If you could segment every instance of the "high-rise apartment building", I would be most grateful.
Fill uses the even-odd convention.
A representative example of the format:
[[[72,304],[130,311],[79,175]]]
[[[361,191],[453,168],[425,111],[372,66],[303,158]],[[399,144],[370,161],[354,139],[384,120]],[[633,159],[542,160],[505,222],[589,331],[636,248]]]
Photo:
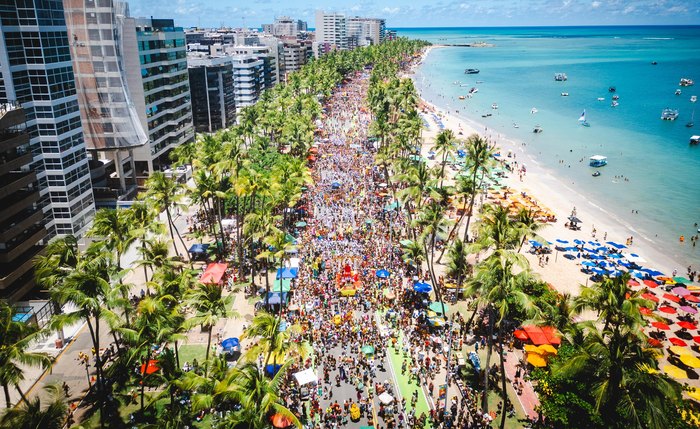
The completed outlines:
[[[29,146],[32,156],[31,164],[18,167],[22,181],[8,184],[17,189],[28,187],[33,180],[37,181],[39,192],[38,206],[42,209],[49,238],[59,235],[83,235],[94,213],[94,205],[86,150],[69,47],[69,39],[61,0],[4,0],[0,17],[0,103],[16,102],[21,106],[26,119],[26,130],[30,137]]]
[[[386,29],[384,19],[357,17],[358,16],[347,18],[347,35],[349,39],[349,44],[355,44],[355,46],[365,46],[378,44],[384,41]]]
[[[263,24],[262,26],[263,32],[270,34],[277,37],[296,37],[301,32],[307,31],[307,23],[304,21],[291,19],[290,17],[283,16],[275,19],[274,23],[270,24]]]
[[[336,13],[326,13],[322,11],[317,11],[315,17],[315,35],[314,52],[317,57],[332,50],[343,50],[348,49],[347,30],[347,22],[344,14]]]
[[[125,48],[124,21],[128,14],[127,3],[110,0],[63,0],[68,30],[71,35],[71,53],[78,90],[78,97],[86,144],[91,157],[91,168],[93,176],[93,189],[98,205],[112,206],[120,199],[133,199],[137,191],[133,149],[148,144],[148,136],[137,112],[128,87],[123,55]]]
[[[188,59],[188,67],[190,86],[192,97],[192,107],[195,131],[200,132],[213,132],[235,125],[236,115],[233,69],[232,59],[228,57],[211,57],[207,55],[189,54]]]
[[[254,105],[258,100],[262,93],[266,88],[265,84],[266,80],[265,75],[265,63],[262,59],[254,55],[235,55],[231,57],[233,67],[235,102],[236,108],[239,112],[242,107]]]
[[[134,18],[126,17],[123,23],[123,61],[126,77],[126,83],[137,113],[148,134],[148,144],[133,149],[136,172],[140,182],[146,178],[152,171],[159,170],[170,163],[169,154],[171,150],[194,139],[194,131],[190,101],[191,97],[188,77],[185,35],[182,27],[176,27],[172,19]]]

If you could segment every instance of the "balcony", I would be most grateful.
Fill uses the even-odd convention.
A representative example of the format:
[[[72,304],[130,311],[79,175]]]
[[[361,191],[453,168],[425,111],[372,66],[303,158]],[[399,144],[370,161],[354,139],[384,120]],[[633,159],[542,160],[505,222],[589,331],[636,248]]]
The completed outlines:
[[[44,246],[35,246],[28,249],[26,252],[14,259],[13,264],[9,265],[0,266],[0,291],[4,291],[15,285],[12,284],[32,270],[34,263],[36,257],[44,252],[45,248]],[[28,291],[26,288],[22,287],[25,293]],[[33,282],[26,282],[32,285],[33,287]],[[33,280],[33,275],[28,277]]]
[[[37,208],[31,208],[15,215],[11,218],[7,220],[0,225],[0,243],[8,242],[32,226],[41,222],[43,218],[43,211]]]
[[[13,239],[13,241],[5,243],[6,247],[4,249],[0,249],[0,263],[8,264],[21,256],[47,235],[47,232],[43,225],[36,225]]]
[[[6,129],[17,125],[24,124],[26,120],[24,111],[19,103],[15,102],[9,102],[0,104],[0,129]]]
[[[38,190],[28,190],[24,191],[18,192],[4,199],[0,200],[0,221],[4,221],[11,218],[18,213],[26,209],[39,200],[40,196]]]
[[[0,198],[4,199],[16,192],[32,184],[36,179],[36,173],[32,170],[31,172],[13,173],[6,174],[3,178],[2,188],[0,186]]]
[[[0,176],[4,176],[12,171],[19,170],[23,166],[30,164],[32,162],[33,156],[31,153],[27,152],[22,153],[14,152],[8,157],[4,160],[0,160]]]
[[[23,131],[16,131],[4,130],[0,132],[0,152],[5,152],[11,150],[20,146],[29,144],[30,139],[29,134]]]

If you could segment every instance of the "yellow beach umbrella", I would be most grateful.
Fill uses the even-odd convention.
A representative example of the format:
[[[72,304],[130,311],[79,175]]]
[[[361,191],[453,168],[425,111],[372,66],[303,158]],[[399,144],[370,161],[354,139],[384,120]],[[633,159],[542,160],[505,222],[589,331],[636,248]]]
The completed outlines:
[[[545,367],[547,364],[546,360],[540,355],[535,353],[528,353],[527,356],[527,362],[534,366],[535,367]]]
[[[678,379],[684,379],[688,378],[687,372],[683,370],[682,369],[670,364],[663,366],[663,371],[668,375],[673,378]]]
[[[700,368],[700,359],[699,359],[692,355],[681,355],[680,358],[681,362],[686,365],[692,368]]]
[[[693,399],[700,401],[700,389],[696,388],[692,388],[688,393],[688,396]]]
[[[524,350],[529,353],[532,353],[541,354],[541,350],[536,346],[531,344],[527,344],[524,346]]]
[[[693,354],[691,350],[687,348],[680,346],[672,346],[668,348],[672,353],[678,356],[688,355],[692,356]]]
[[[556,348],[549,344],[543,344],[545,345],[541,345],[537,348],[539,349],[545,354],[549,354],[556,355],[558,352]]]

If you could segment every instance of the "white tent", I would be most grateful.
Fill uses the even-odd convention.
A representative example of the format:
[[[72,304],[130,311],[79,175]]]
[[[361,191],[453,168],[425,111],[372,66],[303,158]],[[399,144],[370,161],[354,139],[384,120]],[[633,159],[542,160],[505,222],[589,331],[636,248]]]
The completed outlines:
[[[378,396],[379,401],[383,404],[386,405],[392,403],[394,399],[391,395],[386,392],[385,392]]]
[[[319,379],[312,368],[311,368],[295,373],[294,376],[299,386],[303,386],[307,384],[313,383],[317,383]]]
[[[299,268],[300,264],[300,258],[294,257],[292,258],[290,258],[287,264],[288,267],[291,268]]]

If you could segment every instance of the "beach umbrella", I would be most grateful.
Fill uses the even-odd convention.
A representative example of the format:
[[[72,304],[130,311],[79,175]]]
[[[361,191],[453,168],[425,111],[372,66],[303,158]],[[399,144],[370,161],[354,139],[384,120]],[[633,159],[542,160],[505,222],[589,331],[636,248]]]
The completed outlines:
[[[604,269],[600,268],[595,267],[597,268],[592,268],[591,271],[597,274],[602,275],[606,274],[608,272]]]
[[[529,337],[525,331],[518,329],[513,332],[514,337],[522,341],[526,341],[530,338]]]
[[[632,270],[631,272],[630,270],[630,275],[636,278],[642,279],[645,277],[645,273],[636,270]]]
[[[658,322],[652,322],[651,325],[656,328],[662,330],[670,330],[670,326],[665,323],[661,322],[656,321]]]
[[[582,266],[591,267],[595,267],[596,265],[596,263],[591,261],[586,260],[582,262],[581,263]]]
[[[643,284],[647,286],[647,287],[654,288],[658,287],[658,283],[652,280],[643,280]]]
[[[696,336],[693,336],[693,341],[698,344],[700,344],[700,335]]]
[[[529,353],[533,353],[540,354],[541,352],[541,350],[536,346],[532,344],[527,344],[524,346],[524,350]]]
[[[674,287],[671,292],[677,295],[682,296],[690,295],[691,293],[689,290],[684,287],[680,286],[676,287]]]
[[[158,365],[158,361],[152,359],[147,362],[147,364],[142,364],[140,368],[140,373],[142,374],[144,373],[148,375],[152,374],[158,371],[160,368]]]
[[[648,338],[647,339],[647,343],[653,347],[656,348],[662,348],[662,343],[658,340],[654,338],[650,337]]]
[[[654,295],[654,294],[649,293],[645,293],[640,296],[643,298],[652,301],[656,303],[659,303],[659,298]]]
[[[361,351],[366,355],[370,355],[374,354],[375,350],[375,349],[373,346],[369,345],[364,345],[366,346],[362,346]]]
[[[585,241],[579,240],[580,239],[575,239],[572,241],[576,244],[585,244]]]
[[[663,306],[657,309],[660,311],[669,314],[675,314],[676,312],[677,311],[673,308],[668,306]]]
[[[381,270],[377,270],[376,273],[375,273],[378,278],[387,278],[390,276],[390,272],[384,269],[379,269]]]
[[[674,346],[669,347],[669,351],[675,355],[677,356],[688,355],[693,355],[693,353],[691,350],[681,346],[674,345]]]
[[[617,248],[615,249],[620,249],[627,248],[627,246],[622,244],[611,241],[609,241],[605,243],[611,246]]]
[[[676,346],[680,346],[684,347],[687,346],[687,343],[683,340],[679,338],[673,337],[669,339],[669,342]]]
[[[647,316],[645,315],[650,315],[652,314],[652,310],[648,308],[644,307],[640,307],[640,312],[641,314]]]
[[[697,297],[693,295],[688,295],[684,297],[685,300],[689,302],[698,303],[700,302],[700,298]]]
[[[693,388],[688,392],[688,396],[697,401],[700,401],[700,389],[698,388]]]
[[[687,321],[682,321],[677,323],[679,327],[690,330],[695,330],[697,329],[697,325]]]
[[[228,338],[222,341],[221,346],[224,350],[234,349],[240,346],[240,344],[239,339],[234,337],[235,338]]]
[[[340,183],[336,181],[337,182],[332,182],[331,186],[333,190],[334,189],[338,189],[342,186],[341,185]]]
[[[569,241],[561,239],[557,239],[556,242],[564,244],[568,244],[569,242]]]
[[[300,221],[295,223],[295,226],[298,228],[306,227],[307,225],[308,224],[304,221]]]
[[[527,362],[533,366],[536,367],[545,367],[547,364],[546,360],[541,355],[534,353],[528,353],[527,356]]]
[[[663,298],[676,303],[680,302],[680,298],[678,296],[667,293],[663,293],[665,294],[661,297]]]
[[[663,276],[657,276],[657,280],[668,284],[672,284],[675,283],[672,277],[665,276],[661,275]]]
[[[635,287],[640,285],[640,283],[634,280],[629,280],[627,284],[628,286],[632,286]]]
[[[537,347],[545,354],[551,354],[556,355],[559,351],[550,344],[544,344]]]
[[[569,215],[568,220],[574,223],[583,223],[580,219],[575,216],[570,216]]]
[[[577,258],[577,256],[573,254],[569,253],[565,253],[564,255],[563,253],[563,257],[567,259],[573,260]]]
[[[435,317],[433,318],[428,319],[428,323],[432,326],[435,327],[439,327],[444,326],[445,322],[440,318]]]
[[[542,247],[543,245],[537,241],[535,240],[529,240],[529,243],[534,247]]]
[[[678,379],[684,379],[688,377],[686,371],[682,370],[682,369],[670,364],[663,366],[663,371],[668,375],[673,378]]]
[[[273,427],[283,429],[288,427],[292,425],[292,421],[285,416],[279,413],[275,413],[270,419]]]
[[[672,279],[677,283],[681,283],[685,284],[690,283],[692,282],[688,279],[684,277],[680,276],[676,276]]]
[[[421,293],[428,293],[432,291],[432,287],[430,284],[422,282],[416,282],[413,286],[414,291]]]
[[[639,254],[632,253],[626,256],[626,257],[628,261],[638,263],[642,263],[646,262],[646,260],[638,255]]]
[[[694,314],[698,313],[698,310],[696,308],[689,306],[685,305],[687,306],[683,306],[679,307],[679,309],[685,312],[689,313]]]
[[[443,315],[443,305],[444,305],[444,309],[445,313],[449,311],[449,308],[447,304],[442,304],[443,303],[437,302],[432,302],[428,307],[429,309],[439,315]]]

